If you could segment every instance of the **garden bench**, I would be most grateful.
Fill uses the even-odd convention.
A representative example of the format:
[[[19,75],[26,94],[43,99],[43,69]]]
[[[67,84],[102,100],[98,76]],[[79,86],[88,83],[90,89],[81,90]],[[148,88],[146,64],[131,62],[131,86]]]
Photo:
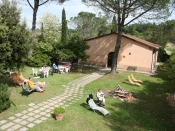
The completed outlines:
[[[134,70],[134,72],[137,68],[137,66],[128,66],[127,70]]]
[[[29,89],[31,88],[27,85],[29,84],[23,84],[22,87],[22,91],[23,89],[22,94],[22,95],[26,93],[27,96],[34,91],[36,91],[35,87],[34,89]]]

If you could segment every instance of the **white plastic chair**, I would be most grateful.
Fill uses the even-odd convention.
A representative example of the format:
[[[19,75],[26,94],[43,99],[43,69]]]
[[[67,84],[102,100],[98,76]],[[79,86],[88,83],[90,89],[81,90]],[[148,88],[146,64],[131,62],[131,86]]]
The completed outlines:
[[[37,76],[37,72],[38,73],[37,69],[32,68],[33,76]]]
[[[46,67],[46,69],[47,70],[43,71],[43,77],[45,78],[49,76],[49,73],[50,67]]]
[[[65,67],[61,65],[58,65],[58,69],[60,74],[63,74],[65,69]]]

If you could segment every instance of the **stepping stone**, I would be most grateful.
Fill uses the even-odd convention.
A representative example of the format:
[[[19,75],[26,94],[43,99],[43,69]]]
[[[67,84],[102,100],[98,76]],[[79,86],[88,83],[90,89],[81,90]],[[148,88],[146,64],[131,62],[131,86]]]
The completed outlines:
[[[15,117],[11,116],[13,117],[10,117],[7,119],[11,120],[15,119]]]
[[[42,122],[42,120],[38,120],[34,121],[34,123],[38,124]]]
[[[46,112],[42,112],[39,114],[44,115],[46,114]]]
[[[4,125],[0,127],[0,130],[3,130],[7,129],[12,126],[16,124],[12,122],[8,122],[10,123],[7,123]]]
[[[23,121],[19,123],[22,125],[26,125],[30,122],[23,120]]]
[[[48,108],[51,110],[52,110],[55,108],[53,107]]]
[[[31,123],[26,126],[30,128],[31,128],[35,126],[35,124],[33,123]]]
[[[28,112],[25,110],[20,113],[26,114]]]
[[[54,105],[54,107],[59,107],[61,105]]]
[[[8,121],[6,120],[1,120],[0,123],[0,125],[2,125]]]
[[[38,110],[36,110],[32,112],[36,113],[39,113],[41,111]]]
[[[36,114],[32,112],[26,115],[33,116]]]
[[[36,105],[32,107],[35,109],[39,107],[40,106]]]
[[[35,105],[34,103],[31,103],[27,106],[31,106],[31,107]]]
[[[44,116],[48,117],[52,117],[52,114],[47,114]]]
[[[50,102],[41,102],[44,104],[48,104]]]
[[[52,103],[56,104],[59,102],[55,101]]]
[[[34,108],[29,108],[28,111],[30,111],[30,112],[34,110]]]
[[[14,115],[17,116],[19,117],[23,115],[24,114],[18,113]]]
[[[10,129],[9,130],[10,131],[11,131],[21,128],[21,125],[17,124],[15,125]],[[7,130],[7,131],[8,131],[8,130]]]
[[[18,130],[20,131],[27,131],[29,129],[25,127],[23,127]]]
[[[45,104],[41,103],[39,104],[37,105],[39,106],[43,106]]]
[[[43,120],[47,120],[47,118],[45,117],[43,117],[39,119]]]
[[[48,105],[46,105],[42,107],[46,108],[49,108],[51,106]]]
[[[46,109],[47,108],[42,107],[38,109],[42,111]]]
[[[37,114],[33,117],[38,118],[42,116],[38,114]]]
[[[27,120],[31,122],[37,118],[31,117],[30,116]]]
[[[24,115],[20,118],[25,119],[29,117],[28,115]]]
[[[18,123],[22,121],[22,119],[16,119],[12,122]]]

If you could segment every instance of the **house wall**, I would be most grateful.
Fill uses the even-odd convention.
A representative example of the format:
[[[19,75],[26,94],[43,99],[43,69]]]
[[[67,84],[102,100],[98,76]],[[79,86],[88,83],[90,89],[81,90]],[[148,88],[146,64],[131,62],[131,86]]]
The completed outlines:
[[[120,49],[119,54],[118,60],[118,64],[117,68],[127,69],[128,66],[137,66],[137,70],[146,72],[150,72],[151,71],[152,61],[152,55],[153,49],[147,46],[136,41],[134,41],[130,39],[123,37],[122,40]]]
[[[139,71],[150,72],[152,67],[152,62],[154,58],[153,57],[153,49],[146,45],[140,43],[136,41],[123,37],[121,43],[121,45],[118,58],[118,63],[117,68],[126,69],[129,67],[127,66],[137,66],[137,71]],[[90,58],[85,62],[86,64],[103,66],[107,67],[108,61],[108,55],[110,52],[114,52],[115,46],[116,44],[117,34],[112,34],[103,37],[97,38],[90,40],[87,41],[87,44],[91,46],[90,47],[89,50],[86,50],[86,54],[90,56]]]
[[[93,65],[98,65],[107,67],[108,54],[111,52],[114,52],[114,49],[116,41],[117,35],[115,34],[110,35],[106,36],[91,40],[87,41],[87,43],[90,47],[90,49],[85,51],[87,55],[91,56],[90,57],[90,58],[86,60],[88,61],[85,63]]]

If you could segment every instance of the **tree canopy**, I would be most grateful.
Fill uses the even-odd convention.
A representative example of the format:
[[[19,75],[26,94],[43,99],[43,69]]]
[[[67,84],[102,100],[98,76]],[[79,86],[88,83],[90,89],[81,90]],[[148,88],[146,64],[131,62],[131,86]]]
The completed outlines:
[[[8,69],[10,70],[19,69],[24,65],[27,60],[29,45],[28,47],[29,39],[29,32],[26,28],[26,22],[24,21],[20,23],[20,11],[16,1],[3,0],[0,4],[0,48],[0,57],[1,55],[0,62],[0,68],[1,72]]]
[[[69,23],[76,31],[77,35],[81,37],[79,38],[86,39],[87,39],[95,37],[101,35],[106,34],[110,32],[108,28],[107,29],[108,24],[107,21],[107,17],[103,16],[99,17],[96,17],[96,15],[92,13],[86,12],[81,12],[75,17],[71,17]]]

